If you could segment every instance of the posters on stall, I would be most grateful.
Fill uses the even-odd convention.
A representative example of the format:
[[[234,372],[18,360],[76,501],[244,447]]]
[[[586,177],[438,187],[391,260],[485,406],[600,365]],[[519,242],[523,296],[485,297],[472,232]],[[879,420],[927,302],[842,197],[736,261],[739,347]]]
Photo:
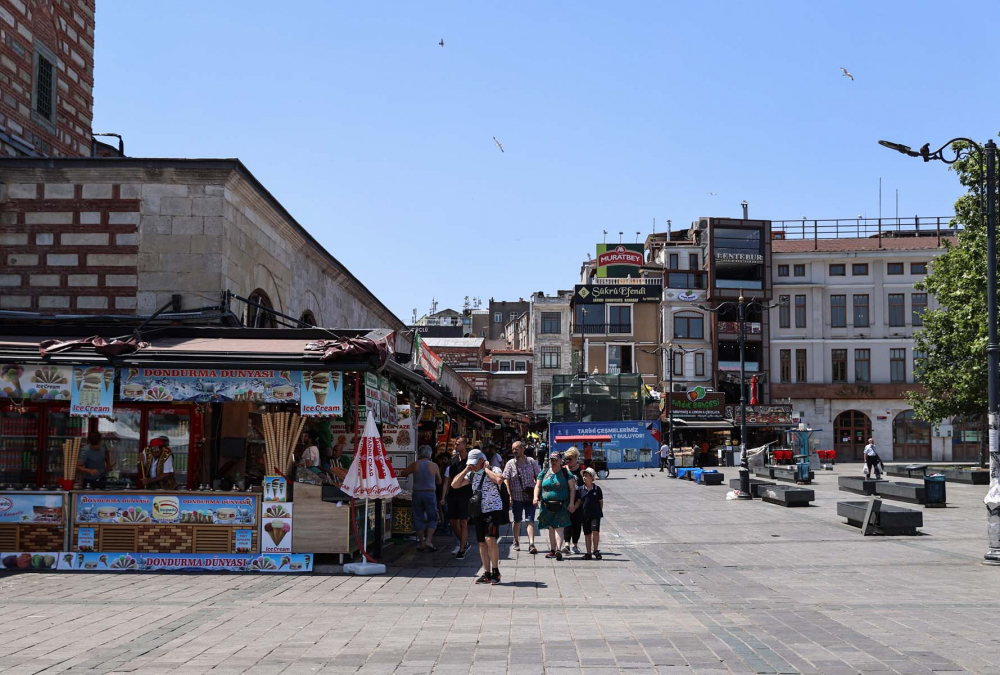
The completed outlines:
[[[77,529],[77,549],[82,552],[90,552],[95,550],[95,528],[85,527],[81,527]]]
[[[57,526],[63,524],[63,494],[5,494],[0,496],[0,523],[21,523],[44,524]]]
[[[76,494],[76,523],[183,523],[232,525],[236,524],[255,525],[258,495],[234,495],[193,493],[189,495],[105,494],[99,493]]]
[[[262,553],[280,553],[291,552],[292,546],[292,531],[293,521],[292,517],[293,503],[275,504],[265,507],[265,512],[261,520],[261,527],[260,540]]]
[[[235,553],[250,553],[252,550],[252,537],[253,531],[248,529],[237,529],[235,532]]]
[[[381,394],[379,378],[377,373],[365,372],[365,405],[367,414],[374,415],[375,422],[381,422]]]
[[[281,403],[296,402],[300,400],[301,376],[298,371],[282,370],[224,369],[207,368],[201,369],[166,368],[131,368],[121,370],[120,387],[120,397],[122,401],[138,401],[169,402],[173,401],[210,402],[247,401],[262,403]]]
[[[40,571],[44,572],[63,569],[60,565],[61,553],[33,552],[0,552],[0,563],[5,571]]]
[[[263,487],[263,500],[265,503],[272,502],[283,502],[287,501],[287,482],[285,478],[281,476],[265,476]]]
[[[271,573],[298,573],[312,571],[313,555],[308,553],[290,554],[212,554],[122,553],[63,553],[59,569],[99,572],[194,571],[258,572]]]
[[[70,416],[97,417],[109,417],[113,415],[114,399],[114,385],[115,371],[114,367],[90,366],[73,366],[72,373],[70,407]]]
[[[0,363],[0,398],[27,399],[34,401],[69,401],[71,394],[70,384],[73,376],[72,368],[68,366],[32,365],[13,363]]]
[[[414,430],[411,405],[395,405],[394,409],[396,425],[383,425],[382,438],[387,452],[404,451],[415,452],[417,447],[417,435]]]
[[[325,372],[303,371],[298,373],[301,396],[300,413],[304,416],[320,416],[325,417],[343,415],[343,378],[341,372],[333,371]]]

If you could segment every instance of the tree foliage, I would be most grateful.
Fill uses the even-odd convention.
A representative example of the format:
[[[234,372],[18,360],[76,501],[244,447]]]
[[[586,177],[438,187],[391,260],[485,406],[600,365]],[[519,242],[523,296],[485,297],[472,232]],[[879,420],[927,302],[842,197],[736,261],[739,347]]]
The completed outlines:
[[[987,340],[987,242],[984,218],[985,198],[981,178],[985,169],[974,152],[951,166],[968,192],[956,201],[954,223],[962,226],[955,243],[945,242],[946,251],[931,264],[930,274],[915,288],[926,291],[938,300],[938,308],[925,312],[923,328],[915,333],[915,350],[926,355],[917,373],[924,390],[909,393],[907,397],[918,418],[935,424],[950,416],[986,416],[988,395],[986,350]],[[956,143],[954,149],[966,149],[968,144]]]

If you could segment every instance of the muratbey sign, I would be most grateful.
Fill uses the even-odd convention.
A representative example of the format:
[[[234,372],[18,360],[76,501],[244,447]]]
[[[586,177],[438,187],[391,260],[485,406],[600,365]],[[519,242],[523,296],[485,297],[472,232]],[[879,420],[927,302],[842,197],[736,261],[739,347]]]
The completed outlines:
[[[593,304],[612,303],[660,302],[662,296],[662,285],[636,284],[638,285],[576,285],[575,290],[576,302],[581,303],[589,303]]]
[[[639,243],[631,244],[597,244],[597,276],[601,278],[619,278],[631,276],[638,277],[638,271],[644,263],[644,245]]]

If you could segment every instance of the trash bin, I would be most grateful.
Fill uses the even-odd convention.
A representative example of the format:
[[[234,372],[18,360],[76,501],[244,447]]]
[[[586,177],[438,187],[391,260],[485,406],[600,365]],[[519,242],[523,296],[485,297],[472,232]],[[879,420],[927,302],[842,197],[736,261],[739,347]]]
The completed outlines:
[[[946,502],[946,477],[941,474],[933,474],[924,476],[924,481],[925,493],[927,505],[944,505]]]

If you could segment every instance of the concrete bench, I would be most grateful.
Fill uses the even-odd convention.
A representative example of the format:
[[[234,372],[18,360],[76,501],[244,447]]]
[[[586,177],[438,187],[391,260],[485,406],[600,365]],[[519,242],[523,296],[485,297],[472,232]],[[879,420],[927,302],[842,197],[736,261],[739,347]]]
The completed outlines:
[[[787,507],[808,506],[815,498],[815,492],[811,489],[794,486],[774,485],[772,486],[761,486],[758,490],[758,494],[763,501]]]
[[[776,485],[774,482],[766,481],[754,478],[750,478],[750,494],[756,498],[760,498],[759,490],[769,486],[772,487]],[[729,481],[729,485],[732,489],[737,490],[740,488],[740,478],[734,478]]]
[[[872,496],[878,494],[877,489],[879,484],[886,482],[881,480],[867,479],[862,476],[839,476],[838,481],[839,489],[845,491],[868,496]]]
[[[783,466],[778,465],[770,467],[771,471],[771,479],[788,482],[797,483],[798,471],[796,466],[792,465]],[[814,479],[814,472],[810,470],[809,473],[809,483]]]
[[[914,478],[922,478],[925,474],[927,468],[926,465],[920,464],[900,465],[887,465],[885,472],[888,476]]]
[[[765,466],[756,470],[754,473],[755,476],[762,479],[773,480],[774,478],[773,467]]]
[[[694,472],[699,469],[692,467],[679,467],[676,469],[677,477],[678,479],[693,480],[694,476]]]
[[[885,499],[889,499],[923,505],[927,503],[925,488],[922,483],[912,483],[900,482],[880,481],[877,487],[877,495]]]
[[[989,470],[977,468],[946,468],[938,470],[933,467],[929,467],[929,472],[943,474],[948,482],[975,485],[989,485]]]
[[[893,505],[888,505],[883,503],[878,513],[873,514],[873,528],[876,533],[886,535],[917,535],[917,529],[923,526],[922,512]],[[847,519],[848,524],[861,528],[869,504],[865,501],[846,501],[837,503],[837,514]]]
[[[694,478],[695,482],[705,485],[722,485],[724,480],[724,475],[715,470],[703,470],[699,473],[696,473]]]

